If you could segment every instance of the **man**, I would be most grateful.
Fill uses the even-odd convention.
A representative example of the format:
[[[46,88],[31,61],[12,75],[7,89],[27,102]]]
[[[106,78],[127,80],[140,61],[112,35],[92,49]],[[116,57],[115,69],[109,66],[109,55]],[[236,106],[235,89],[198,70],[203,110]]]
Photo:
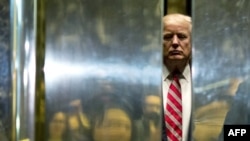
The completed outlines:
[[[161,116],[161,98],[159,95],[153,94],[149,94],[145,96],[144,101],[142,106],[143,108],[143,113],[142,118],[137,121],[136,124],[137,130],[138,141],[154,141],[159,140],[160,134],[159,128],[161,124],[160,118]]]
[[[145,97],[143,109],[143,119],[145,123],[146,125],[147,123],[149,133],[147,134],[151,135],[150,133],[156,132],[154,131],[157,130],[158,126],[160,123],[159,119],[160,121],[161,104],[161,99],[159,95],[151,94],[150,94]]]
[[[189,129],[190,129],[191,111],[191,70],[190,66],[191,58],[191,33],[192,27],[191,18],[188,16],[180,14],[168,14],[163,19],[163,63],[164,63],[162,80],[163,92],[163,107],[164,111],[162,140],[164,141],[168,140],[169,141],[190,141],[191,139]],[[180,84],[180,88],[179,92],[181,96],[181,102],[178,102],[182,105],[179,111],[183,112],[181,114],[180,126],[179,127],[181,131],[178,132],[178,136],[172,137],[177,134],[170,126],[169,120],[174,120],[172,113],[167,110],[167,105],[173,105],[167,97],[170,96],[169,91],[171,94],[170,86],[173,80],[176,75],[179,82],[176,82]]]
[[[232,104],[228,112],[224,121],[224,125],[249,125],[250,123],[250,96],[249,92],[250,88],[250,79],[249,81],[247,77],[242,83],[240,83],[236,93],[234,97],[233,96]],[[224,128],[222,128],[221,132],[218,139],[219,141],[223,141],[224,139]]]

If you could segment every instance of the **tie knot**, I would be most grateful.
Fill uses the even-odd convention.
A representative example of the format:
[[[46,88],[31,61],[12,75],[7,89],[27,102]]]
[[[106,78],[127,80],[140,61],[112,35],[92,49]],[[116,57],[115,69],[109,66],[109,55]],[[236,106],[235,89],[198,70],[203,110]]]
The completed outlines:
[[[178,81],[180,74],[178,73],[172,73],[172,77],[174,81],[175,80],[177,79]]]
[[[173,79],[178,79],[179,77],[179,75],[175,73],[174,75],[173,73]]]
[[[174,70],[174,72],[173,70],[171,74],[173,78],[180,78],[178,77],[182,74],[177,70]]]
[[[177,73],[176,73],[172,75],[172,79],[174,79],[172,81],[177,83],[178,86],[180,86],[179,77],[181,76]]]

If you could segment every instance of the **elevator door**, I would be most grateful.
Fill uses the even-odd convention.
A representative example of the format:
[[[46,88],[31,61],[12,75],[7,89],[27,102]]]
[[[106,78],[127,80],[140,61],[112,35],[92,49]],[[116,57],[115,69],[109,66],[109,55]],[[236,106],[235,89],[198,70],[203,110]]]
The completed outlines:
[[[45,45],[44,66],[45,110],[46,114],[45,119],[45,139],[50,139],[57,137],[80,140],[111,141],[119,140],[125,141],[155,139],[160,138],[160,130],[153,134],[155,136],[145,136],[145,134],[150,132],[149,129],[144,131],[144,125],[141,120],[143,119],[145,106],[144,98],[150,95],[158,101],[148,106],[158,107],[162,104],[160,103],[161,69],[161,31],[162,5],[160,0],[149,1],[141,0],[71,0],[47,0],[45,8]],[[160,107],[158,112],[154,113],[155,126],[160,128]],[[138,123],[142,128],[134,128]]]
[[[11,59],[10,39],[10,34],[9,29],[10,31],[10,24],[9,26],[10,21],[9,12],[9,2],[7,1],[0,1],[0,33],[1,31],[0,38],[0,140],[2,141],[6,141],[9,134],[8,134],[11,129],[11,99],[10,95],[11,89],[11,64],[10,57]]]
[[[234,124],[249,124],[250,119],[249,108],[250,101],[248,84],[250,63],[249,60],[250,54],[249,41],[250,32],[249,28],[250,23],[249,12],[250,2],[246,0],[224,0],[220,1],[212,0],[195,0],[193,3],[193,11],[192,15],[193,19],[193,59],[192,68],[193,82],[194,108],[194,130],[193,134],[195,141],[213,141],[219,139],[223,141],[223,125]]]

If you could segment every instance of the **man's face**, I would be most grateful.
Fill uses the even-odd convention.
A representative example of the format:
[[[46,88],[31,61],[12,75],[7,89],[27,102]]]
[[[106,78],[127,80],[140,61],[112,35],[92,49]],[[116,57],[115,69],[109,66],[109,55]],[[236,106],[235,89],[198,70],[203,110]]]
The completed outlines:
[[[97,141],[130,141],[131,139],[132,124],[130,119],[129,117],[123,110],[119,109],[110,109],[108,110],[107,110],[104,116],[104,118],[101,124],[100,125],[96,125],[94,129],[94,140]]]
[[[164,60],[174,60],[178,61],[178,60],[182,61],[191,59],[190,58],[191,52],[191,30],[188,23],[183,21],[184,22],[179,22],[172,22],[164,23],[163,40],[163,50]]]
[[[53,121],[50,121],[49,127],[50,137],[53,138],[58,138],[62,137],[64,132],[65,132],[66,128],[66,117],[64,113],[60,112],[59,112],[55,114],[52,120]]]
[[[145,99],[144,115],[148,118],[154,120],[155,118],[159,118],[158,116],[160,115],[161,109],[161,100],[159,96],[155,96],[151,95],[152,96],[147,96]]]

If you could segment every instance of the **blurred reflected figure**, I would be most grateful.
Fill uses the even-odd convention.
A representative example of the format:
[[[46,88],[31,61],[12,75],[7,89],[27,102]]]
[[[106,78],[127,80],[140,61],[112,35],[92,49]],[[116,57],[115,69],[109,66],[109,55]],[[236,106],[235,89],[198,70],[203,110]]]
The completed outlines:
[[[133,133],[134,129],[132,114],[132,110],[127,100],[121,98],[112,94],[105,94],[94,98],[92,110],[91,116],[92,129],[92,133],[93,141],[134,141],[134,137]]]
[[[161,105],[161,98],[157,95],[147,95],[145,99],[144,107],[143,110],[144,116],[143,116],[145,121],[146,119],[149,123],[149,125],[150,129],[155,130],[158,126],[160,121]],[[154,129],[151,128],[156,128]]]
[[[161,100],[160,96],[152,94],[145,96],[143,107],[143,112],[142,119],[136,122],[136,125],[138,129],[138,135],[140,139],[140,140],[147,141],[151,141],[160,140],[161,134],[160,130],[161,124],[160,120],[161,118]]]
[[[240,84],[236,93],[234,97],[233,98],[232,104],[226,116],[224,123],[224,125],[249,125],[250,123],[250,93],[249,95],[250,89],[250,80],[245,80]],[[221,141],[225,140],[224,139],[223,133],[224,135],[223,128],[222,127],[221,133],[218,140]]]
[[[0,119],[0,140],[3,141],[7,141],[6,134],[4,127]]]
[[[95,123],[94,128],[93,134],[94,138],[94,141],[111,141],[109,140],[116,141],[131,141],[131,137],[132,123],[130,118],[128,114],[123,110],[119,108],[115,107],[111,108],[111,107],[107,109],[106,108],[102,122],[101,119]]]
[[[195,124],[195,128],[193,134],[195,140],[198,141],[216,141],[223,127],[223,124],[227,113],[232,103],[232,100],[235,95],[239,85],[242,83],[243,79],[239,77],[240,78],[231,78],[230,81],[229,85],[223,89],[218,88],[214,90],[206,95],[197,94],[200,99],[196,100],[196,105],[198,102],[202,102],[207,101],[204,99],[208,99],[208,95],[209,96],[209,100],[207,100],[208,104],[202,104],[202,106],[199,106],[195,111],[194,117],[196,122]]]
[[[84,113],[80,99],[79,99],[72,101],[70,104],[70,110],[68,114],[68,119],[70,135],[70,138],[75,141],[87,141],[89,140],[90,128],[90,124],[88,119],[85,113]]]
[[[69,141],[69,139],[67,133],[67,118],[65,113],[61,111],[58,111],[51,115],[52,116],[50,120],[49,118],[48,137],[47,141]]]

